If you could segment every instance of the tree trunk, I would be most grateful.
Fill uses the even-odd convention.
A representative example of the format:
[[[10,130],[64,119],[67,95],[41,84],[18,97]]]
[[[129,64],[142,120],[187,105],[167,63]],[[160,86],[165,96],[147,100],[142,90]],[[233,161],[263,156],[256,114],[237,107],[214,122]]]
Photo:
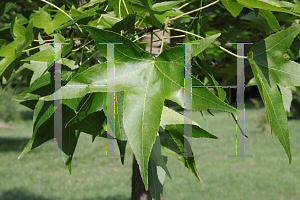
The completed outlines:
[[[139,169],[139,166],[136,160],[134,154],[133,156],[133,165],[132,172],[133,170],[132,181],[132,196],[131,200],[152,200],[152,197],[149,190],[147,192],[145,189],[144,184],[141,177]],[[152,48],[152,53],[157,55],[159,53],[160,49],[161,41],[157,41],[159,42],[154,42]],[[149,41],[151,40],[151,36],[149,35],[148,35],[141,40],[145,41]],[[148,43],[146,48],[147,49],[145,50],[150,52],[150,43]],[[161,37],[162,37],[163,32],[161,31],[160,31],[156,34]],[[166,37],[170,37],[170,32],[168,33],[166,32],[164,36]],[[162,196],[163,188],[160,195],[160,200],[163,200],[163,194]],[[170,39],[165,39],[164,42],[166,43],[170,43]],[[158,39],[155,35],[153,35],[153,39],[154,41]],[[164,21],[166,22],[169,18],[168,18]]]
[[[139,169],[139,166],[136,160],[134,154],[133,156],[133,165],[132,172],[133,170],[132,179],[132,196],[131,200],[152,200],[152,197],[149,190],[147,192],[145,189],[144,184],[141,177]],[[160,199],[161,200],[163,200],[163,197],[162,192],[161,190]]]

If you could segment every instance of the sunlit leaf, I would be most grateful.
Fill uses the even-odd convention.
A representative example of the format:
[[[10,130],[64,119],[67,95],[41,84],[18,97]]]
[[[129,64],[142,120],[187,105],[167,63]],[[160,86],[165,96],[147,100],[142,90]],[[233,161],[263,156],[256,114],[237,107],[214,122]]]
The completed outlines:
[[[291,45],[294,39],[300,32],[300,25],[296,25],[285,30],[270,36],[254,45],[248,54],[249,61],[255,78],[257,83],[258,88],[267,110],[268,121],[274,133],[278,138],[283,147],[284,148],[289,159],[290,164],[292,159],[290,148],[289,131],[287,118],[283,103],[282,96],[278,87],[279,86],[300,86],[300,65],[297,63],[286,59],[283,55],[288,47]]]
[[[147,52],[141,49],[129,40],[113,32],[105,31],[90,27],[81,27],[85,30],[88,30],[94,39],[102,55],[106,56],[106,45],[98,44],[105,42],[123,42],[123,44],[115,45],[115,92],[124,91],[124,128],[129,142],[139,164],[142,177],[147,189],[148,186],[148,180],[147,170],[150,151],[155,139],[160,123],[164,100],[168,99],[176,102],[183,107],[191,110],[191,106],[184,106],[184,79],[183,75],[184,57],[184,46],[175,47],[165,51],[155,59]],[[193,110],[216,109],[235,113],[238,111],[222,101],[206,88],[199,90],[193,90]],[[81,85],[85,84],[98,85],[105,85],[107,80],[107,70],[106,63],[96,65],[75,76],[67,85]],[[99,92],[106,92],[106,87],[94,87],[92,88],[74,88],[62,89],[62,94],[63,98],[77,98],[83,96],[88,93]],[[208,46],[207,40],[212,42],[215,36],[209,38],[202,40],[200,45],[194,44],[195,52],[199,52],[198,49],[206,49],[202,46]],[[49,100],[53,99],[53,95],[41,99],[45,100]],[[193,77],[193,83],[198,84],[202,83]]]

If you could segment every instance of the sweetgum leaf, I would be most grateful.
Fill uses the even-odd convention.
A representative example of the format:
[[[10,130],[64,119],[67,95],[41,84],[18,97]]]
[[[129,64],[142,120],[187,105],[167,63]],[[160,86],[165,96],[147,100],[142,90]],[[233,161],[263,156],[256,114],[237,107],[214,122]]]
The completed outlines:
[[[136,157],[146,189],[148,189],[148,163],[150,154],[160,123],[165,98],[176,102],[184,108],[196,110],[215,109],[235,113],[239,111],[225,103],[213,94],[209,89],[205,88],[197,89],[192,91],[193,109],[190,105],[184,106],[184,45],[178,46],[165,51],[155,59],[148,53],[129,40],[113,32],[101,30],[93,27],[82,26],[83,29],[89,31],[102,55],[106,58],[106,45],[100,44],[106,42],[124,42],[115,46],[115,92],[124,91],[124,113],[123,117],[124,129],[130,145]],[[91,67],[83,72],[77,74],[67,85],[81,85],[85,84],[98,85],[106,85],[107,81],[107,64],[103,63]],[[62,97],[66,99],[77,98],[84,96],[88,93],[99,92],[114,92],[112,91],[106,91],[105,87],[74,88],[70,87],[67,89],[62,89]],[[218,35],[215,35],[211,37],[197,42],[202,44],[194,44],[193,51],[200,53],[198,49],[203,50],[213,42]],[[53,94],[40,99],[48,101],[54,99]],[[194,77],[192,82],[198,85],[204,84]]]
[[[76,104],[78,108],[80,105],[75,103],[81,100],[79,99],[75,99],[67,101],[63,100],[62,111],[62,150],[65,155],[71,155],[65,159],[64,158],[65,163],[68,167],[71,175],[71,167],[73,155],[76,147],[80,132],[84,132],[96,136],[105,137],[105,132],[102,126],[105,119],[105,116],[103,112],[97,112],[91,114],[81,121],[73,124],[67,127],[67,122],[73,118],[75,114],[74,109],[76,110]],[[42,144],[54,138],[54,110],[53,102],[39,100],[35,106],[34,113],[34,124],[33,133],[31,138],[23,150],[18,159],[24,156],[25,154],[41,145]],[[34,100],[29,100],[28,102]]]
[[[164,132],[160,132],[161,144],[161,151],[163,156],[168,156],[170,155],[182,162],[196,177],[198,180],[202,182],[202,180],[196,167],[196,165],[194,157],[185,157],[184,155],[186,151],[184,150],[188,149],[192,149],[188,142],[187,144],[189,145],[185,146],[184,145],[184,136],[179,132],[174,129],[168,129],[168,127],[167,126]]]
[[[17,2],[17,0],[3,0],[0,4],[0,17],[9,11]]]
[[[162,167],[169,177],[171,180],[171,176],[169,171],[167,167],[164,159],[161,153],[161,144],[159,135],[155,137],[157,138],[156,139],[154,145],[153,143],[153,147],[150,155],[150,159],[151,159],[157,163],[158,165]]]
[[[108,0],[108,9],[109,11],[112,7],[114,11],[115,16],[121,17],[119,15],[120,13],[122,17],[126,17],[127,16],[127,12],[126,9],[127,7],[127,9],[129,13],[129,14],[133,14],[134,13],[132,9],[131,8],[131,4],[132,4],[130,0],[125,0],[121,2],[118,0]],[[119,5],[119,3],[120,3],[122,4]],[[124,4],[125,2],[125,6]],[[126,8],[125,7],[126,4]],[[119,8],[120,5],[120,9]],[[120,12],[121,10],[121,14]]]
[[[243,10],[243,6],[237,2],[235,1],[237,0],[221,0],[222,3],[225,7],[232,15],[233,17],[237,17],[241,12]]]
[[[165,173],[166,173],[163,168],[150,158],[148,168],[149,166],[149,190],[153,199],[155,200],[159,200],[160,198],[161,190],[162,190],[165,179]],[[166,156],[165,158],[167,158]]]
[[[246,7],[251,8],[255,8],[272,11],[285,12],[285,13],[294,14],[294,13],[290,11],[289,7],[293,7],[295,4],[290,3],[282,1],[276,0],[250,0],[252,1],[246,0],[237,0],[238,3]]]
[[[141,0],[141,2],[147,10],[148,11],[156,26],[160,29],[162,29],[162,24],[163,24],[165,20],[165,16],[162,15],[167,11],[157,11],[152,8],[153,5],[152,4],[151,0]]]
[[[117,33],[121,31],[122,30],[127,30],[128,32],[133,34],[134,32],[135,23],[135,19],[136,15],[134,14],[129,14],[128,16],[119,22],[116,23],[111,29],[111,31],[117,32]]]
[[[0,57],[4,57],[0,62],[0,76],[1,76],[14,60],[20,57],[23,53],[22,51],[28,47],[31,42],[32,42],[34,37],[33,32],[33,24],[31,20],[30,22],[26,29],[24,31],[24,28],[20,26],[17,22],[17,18],[16,17],[14,21],[12,24],[11,31],[15,37],[13,42],[10,43],[4,47],[0,50]]]
[[[281,93],[278,86],[300,86],[300,65],[297,63],[286,59],[283,55],[292,43],[294,39],[300,32],[300,25],[296,25],[285,30],[272,35],[254,45],[248,54],[249,61],[261,96],[266,107],[268,121],[274,133],[278,138],[284,149],[289,159],[290,165],[292,159],[290,147],[289,132],[288,123]]]
[[[267,10],[260,9],[259,12],[260,15],[264,17],[267,21],[268,24],[272,30],[276,32],[280,30],[280,26],[279,23],[276,18],[271,11]]]
[[[39,16],[35,16],[33,19],[34,26],[40,28],[44,29],[47,35],[51,35],[53,32],[55,30],[62,24],[70,20],[71,19],[60,11],[59,10],[52,21],[52,19],[49,13],[44,10],[45,9],[39,8],[40,15]],[[60,8],[65,11],[64,7],[65,7],[64,5]]]
[[[288,87],[284,87],[279,85],[280,91],[282,96],[283,102],[283,103],[285,110],[287,113],[288,115],[290,112],[290,110],[293,97],[292,96],[292,90]]]

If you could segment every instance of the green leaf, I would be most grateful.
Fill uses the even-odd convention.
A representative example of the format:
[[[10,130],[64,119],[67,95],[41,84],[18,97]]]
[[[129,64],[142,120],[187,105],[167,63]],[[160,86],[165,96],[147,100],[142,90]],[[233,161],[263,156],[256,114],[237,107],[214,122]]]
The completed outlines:
[[[183,133],[184,121],[185,116],[165,106],[164,105],[162,113],[161,118],[160,126],[164,127],[168,127],[168,129],[172,130],[183,131],[180,133]],[[217,138],[217,137],[209,133],[203,129],[201,127],[198,123],[192,120],[192,125],[193,137],[197,138],[202,137],[213,138]],[[173,125],[171,126],[165,126],[167,125]]]
[[[282,97],[283,103],[285,110],[287,113],[288,115],[290,112],[291,104],[293,99],[292,95],[292,91],[289,87],[285,87],[278,85],[279,86]]]
[[[121,21],[116,23],[111,29],[111,31],[117,32],[117,33],[121,31],[122,30],[127,30],[128,32],[133,34],[136,31],[134,30],[135,24],[135,16],[136,18],[135,14],[129,14],[128,16]]]
[[[17,36],[14,41],[10,43],[6,46],[0,50],[0,56],[1,56],[5,57],[0,61],[0,76],[1,76],[14,60],[18,58],[22,55],[22,51],[28,47],[29,45],[33,40],[33,25],[32,21],[30,22],[25,31],[25,34],[21,35],[22,32],[23,34],[23,29],[19,27],[15,18],[15,20],[12,32]]]
[[[4,39],[0,39],[0,47],[1,49],[4,48],[7,43],[8,42]]]
[[[256,17],[257,17],[259,13],[259,9],[257,8],[252,9],[254,10],[255,16]]]
[[[150,158],[148,167],[149,169],[149,190],[151,194],[153,200],[160,200],[160,196],[163,186],[165,178],[165,173],[164,169],[160,166],[154,161]]]
[[[126,135],[140,167],[141,174],[147,190],[148,186],[148,177],[147,170],[150,152],[156,136],[160,123],[161,116],[165,99],[169,99],[188,109],[192,109],[190,106],[184,106],[184,47],[183,45],[166,50],[155,59],[147,52],[141,49],[131,41],[113,32],[106,31],[91,27],[83,26],[82,28],[90,32],[103,56],[107,57],[106,46],[100,43],[107,42],[123,42],[123,44],[115,45],[115,92],[124,91],[124,127]],[[222,101],[206,88],[198,89],[192,91],[193,106],[193,110],[216,109],[236,113],[237,110]],[[81,85],[85,84],[98,85],[106,85],[107,77],[107,64],[103,63],[91,67],[81,73],[79,73],[66,85]],[[62,96],[66,99],[82,97],[88,93],[99,92],[107,92],[106,87],[70,88],[62,91]],[[210,38],[202,40],[200,44],[194,44],[194,50],[203,49],[202,42],[207,46],[206,40],[212,41]],[[198,85],[203,84],[194,77],[192,82]],[[41,98],[43,100],[53,100],[53,95]]]
[[[42,75],[47,68],[47,64],[43,62],[35,61],[30,61],[30,64],[26,63],[21,67],[29,69],[32,71],[33,71],[33,75],[31,79],[30,84],[31,84]]]
[[[237,0],[238,3],[246,7],[251,8],[255,8],[272,11],[284,12],[287,13],[296,15],[292,12],[290,10],[285,8],[286,6],[287,8],[287,4],[285,4],[281,1],[275,0],[250,0],[252,1],[246,0]]]
[[[125,132],[124,125],[124,92],[118,92],[117,94],[116,92],[116,97],[115,116],[115,137],[117,140],[117,142],[119,149],[121,157],[121,161],[124,166],[125,153],[126,151],[127,140],[128,140]]]
[[[84,132],[96,136],[105,137],[105,131],[102,125],[105,120],[105,116],[103,112],[97,112],[91,114],[81,121],[71,125],[67,127],[67,122],[71,120],[74,117],[75,113],[72,109],[78,109],[80,104],[76,103],[81,100],[75,99],[68,101],[63,100],[62,111],[62,150],[65,155],[69,155],[71,156],[64,159],[65,163],[68,167],[71,175],[71,165],[74,152],[76,147],[80,132]],[[33,118],[34,122],[33,133],[32,137],[20,155],[19,158],[23,157],[25,154],[39,146],[45,142],[50,140],[54,138],[54,110],[53,102],[45,101],[38,101],[34,109],[34,116]],[[20,103],[26,103],[27,106],[31,107],[35,104],[35,100],[28,100]]]
[[[67,126],[75,123],[82,120],[92,113],[99,111],[100,111],[106,107],[106,94],[104,93],[91,93],[93,94],[89,94],[86,100],[85,100],[83,104],[80,108],[77,114],[68,122]],[[67,99],[65,100],[72,101],[72,99],[70,100]]]
[[[68,155],[68,157],[63,157],[64,161],[67,166],[69,170],[70,176],[71,174],[71,166],[74,153],[80,134],[80,124],[77,124],[75,125],[70,127],[64,128],[62,128],[62,147],[61,149],[65,155]],[[74,114],[74,112],[70,109],[67,106],[65,109],[66,111],[63,110],[62,112],[65,112],[64,117],[66,119],[62,119],[62,123],[63,127],[68,119],[70,119]]]
[[[35,27],[45,29],[45,31],[47,34],[51,33],[51,30],[53,30],[52,24],[52,20],[49,13],[47,12],[43,9],[39,7],[39,9],[40,15],[33,18],[33,22]]]
[[[164,107],[161,119],[161,126],[164,127],[167,132],[179,137],[181,139],[175,141],[179,142],[179,144],[177,144],[171,137],[167,137],[162,144],[163,144],[163,146],[170,150],[163,149],[164,155],[171,155],[178,159],[177,155],[183,155],[184,150],[182,145],[179,141],[183,141],[184,129],[184,117],[182,114],[178,113],[170,108]],[[203,129],[201,127],[197,122],[192,121],[192,137],[195,138],[210,138],[217,139],[217,137],[215,136]],[[194,161],[189,158],[185,159],[181,158],[179,160],[183,162],[186,166],[189,169],[198,177],[197,169],[195,168],[193,163]],[[164,137],[162,136],[162,138],[166,138]]]
[[[57,33],[55,33],[54,36],[54,43],[66,43],[65,39],[61,34]]]
[[[38,89],[42,88],[51,84],[52,82],[52,86],[54,92],[54,87],[53,82],[55,82],[51,80],[53,80],[53,76],[50,72],[46,72],[46,73],[37,79],[23,92],[20,94],[22,95],[35,91]],[[39,95],[41,95],[41,96],[45,93]]]
[[[40,45],[39,50],[41,51],[49,49],[52,49],[52,46],[49,44],[44,43],[46,42],[39,42],[39,47]],[[43,41],[44,40],[41,36],[40,31],[38,35],[38,40]]]
[[[54,61],[54,49],[51,45],[48,49],[40,51],[21,61],[36,61],[47,62],[48,66],[47,64],[48,67],[53,65]]]
[[[197,60],[193,59],[195,60],[193,60],[195,64],[199,67],[208,79],[212,85],[220,85],[216,80],[213,75],[212,73],[207,66],[203,65],[199,65]],[[224,101],[226,97],[226,93],[224,89],[222,88],[214,88],[216,87],[213,88],[214,90],[218,95],[221,100]]]
[[[80,108],[78,112],[67,124],[67,126],[71,125],[80,121],[85,120],[87,124],[88,123],[93,121],[89,119],[92,115],[93,116],[92,114],[99,111],[104,110],[106,111],[106,94],[104,93],[91,93],[93,94],[88,94],[88,96]],[[121,161],[124,166],[124,160],[126,148],[127,140],[127,136],[126,138],[123,122],[123,103],[124,93],[122,92],[118,92],[117,94],[116,92],[115,123],[115,138],[117,139],[117,143],[120,151],[120,155],[122,155],[121,160]],[[82,131],[93,135],[93,136],[97,136],[100,132],[95,129],[91,129],[95,132],[91,133],[88,133],[89,129],[88,128],[86,129],[82,129]],[[74,102],[73,99],[65,99],[62,101],[69,101]],[[102,123],[97,122],[98,124],[102,125],[103,121]],[[94,123],[97,125],[96,122]],[[101,135],[104,133],[99,134]],[[100,119],[102,119],[101,116]],[[104,117],[105,119],[105,114]]]
[[[276,18],[271,11],[260,9],[259,12],[260,15],[264,17],[267,21],[268,24],[272,30],[276,32],[280,30],[281,29],[279,24]]]
[[[17,2],[17,0],[5,0],[1,2],[0,5],[0,17],[2,17],[2,15],[6,14]]]
[[[185,0],[180,0],[178,1],[166,1],[153,4],[152,9],[156,11],[164,11],[171,10],[173,6],[178,4],[183,1]]]
[[[96,10],[85,12],[84,13],[78,16],[72,20],[59,27],[58,29],[58,26],[55,30],[57,33],[60,29],[61,30],[69,26],[73,25],[80,20],[91,17],[98,14],[105,14],[107,13],[102,10]]]
[[[26,146],[18,158],[18,159],[24,156],[25,154],[39,146],[45,142],[50,140],[54,138],[54,117],[53,113],[54,109],[52,111],[52,115],[45,117],[40,116],[39,111],[43,113],[50,113],[50,110],[46,108],[48,108],[50,104],[46,102],[40,101],[39,101],[36,107],[34,115],[34,121],[41,125],[37,129],[37,123],[35,126],[32,137],[31,138]],[[63,109],[62,115],[64,116],[62,119],[63,127],[62,131],[63,139],[63,143],[67,145],[69,140],[67,136],[73,134],[74,134],[75,129],[70,128],[66,129],[64,128],[66,123],[71,116],[72,110],[68,107],[64,105],[62,105],[62,111]],[[66,151],[66,145],[63,145],[63,150]],[[42,120],[45,120],[44,123],[38,123]],[[65,151],[66,155],[71,155],[66,153]]]
[[[50,44],[46,49],[38,52],[25,59],[21,60],[22,61],[38,61],[47,62],[47,72],[54,64],[54,56],[55,54],[54,49]],[[68,44],[62,45],[61,51],[62,53],[62,61],[67,61],[68,65],[69,64],[71,63],[68,63],[67,59],[63,58],[65,56],[72,50],[73,46],[73,43],[74,31],[71,36],[70,41]],[[65,39],[60,35],[56,34],[55,39],[60,41]],[[70,67],[76,67],[71,65],[68,66]]]
[[[108,9],[106,10],[111,10],[109,9],[113,8],[115,16],[121,17],[120,16],[120,12],[121,10],[121,15],[122,17],[126,17],[128,15],[126,9],[127,7],[127,9],[130,15],[131,14],[135,13],[131,8],[131,2],[128,0],[121,1],[117,0],[108,0]],[[125,6],[123,2],[125,2],[126,6],[126,8],[125,7]],[[120,8],[119,10],[119,6],[120,4]]]
[[[165,172],[166,172],[170,179],[171,179],[171,176],[169,171],[167,167],[164,159],[161,153],[161,144],[159,134],[157,137],[156,135],[155,144],[154,142],[153,147],[150,155],[150,159],[151,159],[157,163],[155,164],[157,164],[162,167]],[[160,191],[159,192],[160,194]]]
[[[244,15],[239,19],[248,20],[252,22],[250,23],[248,23],[250,27],[256,28],[256,30],[259,26],[259,30],[262,30],[266,32],[272,32],[272,30],[268,24],[268,21],[263,17],[261,15],[255,16],[255,14],[254,12],[250,12],[245,15]]]
[[[93,6],[95,4],[104,2],[106,0],[91,0],[90,2],[83,5],[82,8],[87,8]]]
[[[243,6],[240,4],[235,0],[221,0],[222,3],[225,7],[232,15],[233,17],[237,17],[241,12],[243,10]]]
[[[255,77],[253,77],[253,78],[249,80],[249,81],[246,85],[245,87],[253,86],[257,85]]]
[[[198,126],[196,125],[192,125],[192,137],[195,138],[210,138],[217,139],[219,138],[215,136]],[[168,125],[164,128],[166,129],[170,132],[171,131],[173,133],[184,134],[184,124],[171,124],[173,125]]]
[[[75,69],[79,68],[78,62],[77,64],[74,60],[70,60],[66,58],[61,58],[61,64],[64,65],[68,66],[71,70],[75,70]]]
[[[185,149],[191,149],[190,144],[186,148],[184,145],[184,136],[180,133],[176,132],[178,131],[173,132],[173,130],[168,130],[166,126],[166,128],[164,132],[159,132],[161,140],[161,145],[162,155],[167,156],[171,155],[172,156],[182,162],[196,177],[199,181],[203,182],[196,167],[195,161],[194,157],[185,157]],[[186,143],[189,144],[188,142]]]
[[[24,37],[20,37],[18,38],[17,38],[12,42],[8,44],[0,50],[0,56],[3,57],[12,57],[12,58],[14,57],[15,49],[18,45],[18,44],[24,40]]]
[[[106,132],[102,125],[105,121],[106,120],[105,115],[103,111],[97,111],[99,112],[92,113],[86,117],[86,118],[79,122],[78,122],[74,124],[79,124],[79,129],[83,132],[90,134],[90,135],[102,137],[106,138]],[[73,126],[72,124],[71,127]]]
[[[30,110],[34,110],[35,107],[38,101],[39,100],[22,100],[24,101],[20,100],[14,100],[20,103],[22,105],[27,106],[25,107],[32,109]]]
[[[57,12],[52,21],[53,29],[54,30],[62,24],[65,23],[70,20],[70,18],[62,12],[60,10],[56,10],[56,12]],[[65,10],[65,5],[64,4],[61,8],[64,12]]]
[[[162,29],[162,24],[163,24],[165,20],[165,16],[162,15],[166,12],[164,11],[157,11],[152,8],[152,4],[151,0],[141,0],[142,3],[150,14],[151,18],[153,19],[156,26],[160,29]]]
[[[34,26],[39,28],[44,29],[47,35],[51,35],[55,29],[56,30],[61,24],[63,24],[71,19],[60,11],[59,10],[52,21],[52,17],[51,19],[50,14],[43,9],[39,7],[40,16],[35,16],[33,19]],[[65,6],[64,5],[61,8],[63,11]]]
[[[285,30],[272,35],[254,45],[248,54],[249,61],[255,78],[257,83],[258,88],[267,110],[268,121],[273,131],[278,138],[284,149],[289,159],[290,165],[292,159],[290,147],[289,134],[289,129],[286,114],[283,103],[282,96],[277,86],[300,86],[300,75],[299,64],[292,61],[288,60],[283,56],[286,50],[292,43],[294,39],[300,32],[300,25],[296,25]]]
[[[26,30],[26,28],[22,26],[20,26],[17,22],[17,17],[12,21],[11,26],[11,36],[12,34],[13,38],[24,37]]]
[[[197,48],[194,49],[193,47],[192,56],[193,57],[197,55],[206,49],[209,45],[213,43],[216,39],[217,38],[222,34],[219,33],[217,34],[216,34],[210,37],[200,41],[199,40],[190,42],[191,44],[201,42],[201,45]]]

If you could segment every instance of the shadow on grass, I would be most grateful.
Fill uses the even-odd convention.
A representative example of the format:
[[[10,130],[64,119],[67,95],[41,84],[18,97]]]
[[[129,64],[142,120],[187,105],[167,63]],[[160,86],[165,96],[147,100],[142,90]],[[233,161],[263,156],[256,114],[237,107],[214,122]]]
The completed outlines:
[[[10,189],[12,190],[0,191],[0,199],[3,200],[55,200],[52,198],[48,198],[41,196],[33,194],[23,189]],[[90,199],[84,198],[81,200],[131,200],[131,198],[125,198],[124,196],[116,195],[117,196],[106,197],[88,198]],[[65,197],[64,197],[55,198],[61,200],[65,199]],[[75,199],[78,200],[80,199]]]
[[[33,120],[33,113],[35,113],[31,110],[25,110],[27,111],[22,111],[20,112],[22,119],[26,121],[29,120]]]
[[[0,137],[0,152],[17,151],[21,152],[27,144],[30,138],[16,138]]]
[[[11,189],[13,190],[0,191],[0,199],[3,200],[51,200],[48,198],[44,198],[44,197],[33,194],[25,190],[21,189]]]
[[[131,198],[127,198],[123,196],[117,195],[116,196],[106,197],[101,197],[95,198],[83,199],[86,200],[131,200]]]

